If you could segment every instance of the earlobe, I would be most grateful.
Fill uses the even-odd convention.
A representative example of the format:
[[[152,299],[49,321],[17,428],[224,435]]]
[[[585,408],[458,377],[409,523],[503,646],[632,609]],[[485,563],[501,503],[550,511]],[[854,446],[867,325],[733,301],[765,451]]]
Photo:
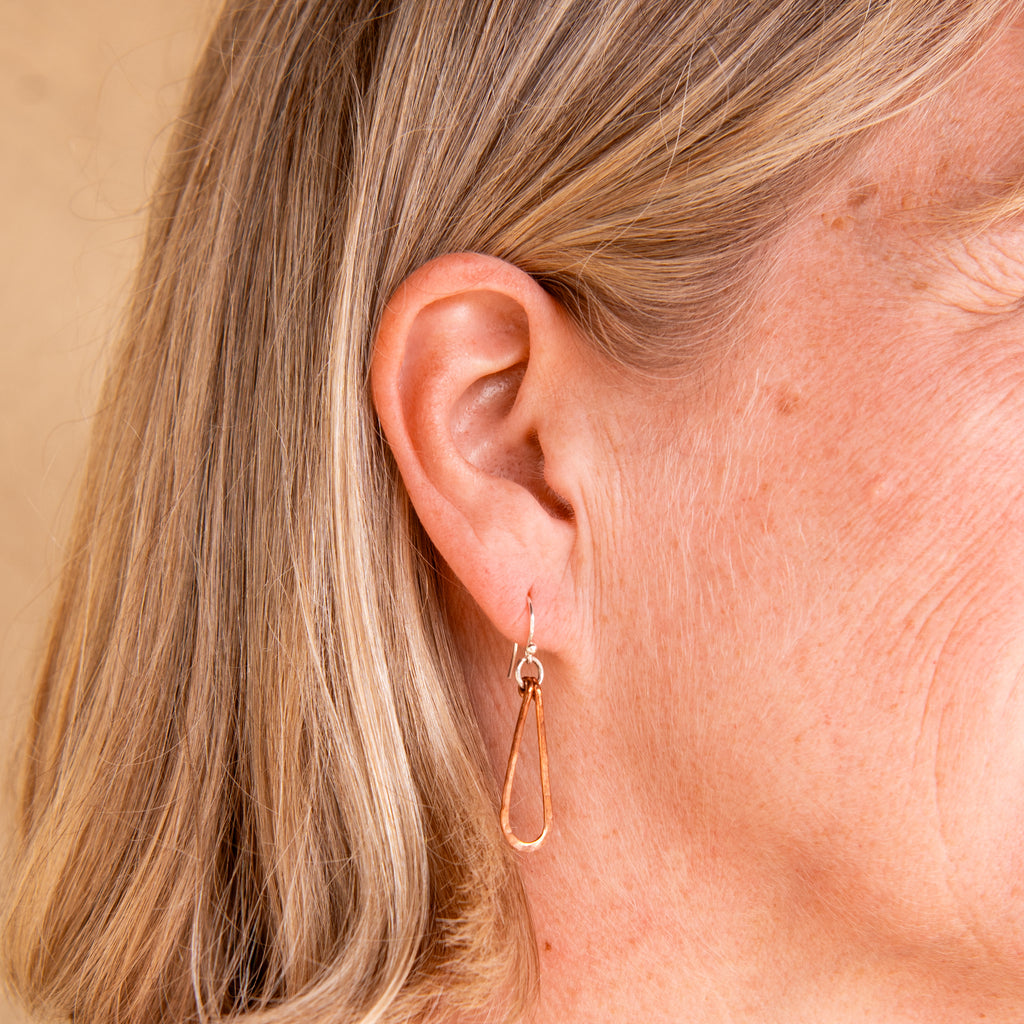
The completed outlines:
[[[566,586],[575,536],[574,510],[568,496],[557,492],[550,482],[547,461],[563,442],[561,418],[548,397],[557,391],[573,336],[556,303],[526,274],[498,260],[473,254],[459,254],[436,259],[407,280],[388,304],[377,335],[372,366],[373,397],[378,416],[417,515],[442,557],[489,619],[507,637],[521,632],[527,593],[547,607],[558,606],[556,592]]]

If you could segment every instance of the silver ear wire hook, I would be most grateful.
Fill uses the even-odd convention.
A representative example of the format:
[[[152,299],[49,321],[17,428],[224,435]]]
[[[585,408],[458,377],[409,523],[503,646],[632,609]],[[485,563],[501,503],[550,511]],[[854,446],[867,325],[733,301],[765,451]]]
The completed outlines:
[[[517,642],[514,643],[512,656],[506,678],[512,678],[514,673],[520,692],[524,691],[526,685],[522,676],[522,670],[527,665],[532,665],[536,667],[538,685],[543,682],[544,671],[542,663],[536,656],[537,648],[534,640],[535,622],[535,616],[531,598],[527,594],[527,601],[529,617],[528,637],[522,659],[518,655],[519,648]]]

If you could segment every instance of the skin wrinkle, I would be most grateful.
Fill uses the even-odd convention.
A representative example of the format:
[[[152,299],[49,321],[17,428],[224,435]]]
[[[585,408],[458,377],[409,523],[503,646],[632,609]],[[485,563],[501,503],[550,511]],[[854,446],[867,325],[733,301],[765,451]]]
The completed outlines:
[[[939,826],[937,832],[942,852],[949,867],[950,880],[956,875],[956,861],[952,853],[943,811],[942,784],[939,775],[939,762],[936,754],[934,775],[935,781],[935,806]],[[984,939],[982,928],[978,927],[977,911],[972,914],[961,895],[959,899],[956,889],[950,883],[949,894],[959,921],[977,948],[985,949],[987,945]],[[936,734],[939,738],[944,731],[948,713],[948,703],[943,703]],[[988,953],[991,958],[994,950],[988,948]],[[999,956],[992,958],[998,963]]]
[[[932,613],[932,617],[938,617],[938,614],[942,607],[942,604],[950,600],[952,595],[956,595],[962,586],[962,581],[952,579],[948,586],[947,592],[940,600],[938,609]],[[925,623],[918,630],[923,630],[930,620],[927,617]],[[962,611],[957,617],[957,622],[962,618],[965,612]]]
[[[989,607],[985,592],[985,580],[978,578],[973,588],[965,587],[962,577],[949,587],[947,600],[951,601],[955,594],[961,598],[960,605],[946,634],[946,638],[940,648],[937,656],[934,675],[936,681],[942,677],[946,658],[955,664],[960,652],[955,643],[963,644],[962,636],[980,621],[984,621],[984,616],[973,606],[976,601],[983,609]],[[985,940],[983,926],[979,919],[979,909],[975,908],[973,913],[968,905],[960,908],[960,916],[980,947],[996,962],[1001,956]],[[944,787],[936,760],[936,799],[940,824],[939,835],[945,845],[947,857],[955,872],[959,866],[949,851],[949,842],[946,835],[945,815],[941,811],[948,803],[940,798]],[[956,729],[954,724],[947,727],[947,722],[952,716],[951,706],[953,701],[951,696],[944,703],[935,735],[940,736],[948,729],[954,736],[954,746]],[[1009,696],[1001,702],[1005,706]],[[946,773],[946,778],[952,778],[951,773]],[[983,538],[977,544],[981,546]]]
[[[946,231],[911,242],[904,253],[907,263],[906,277],[915,291],[939,305],[969,317],[982,312],[990,317],[1012,315],[1019,307],[1024,289],[1024,219],[1015,217],[996,225],[979,228],[965,225],[952,237]]]

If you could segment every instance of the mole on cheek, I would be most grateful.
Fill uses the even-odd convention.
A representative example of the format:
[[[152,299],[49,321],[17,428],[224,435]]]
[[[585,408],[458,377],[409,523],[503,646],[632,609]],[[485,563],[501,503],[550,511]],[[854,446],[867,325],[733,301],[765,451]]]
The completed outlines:
[[[852,210],[858,210],[879,194],[880,188],[878,184],[873,183],[855,188],[849,195],[847,201],[847,206]]]
[[[847,231],[855,224],[855,218],[847,215],[841,215],[831,219],[828,223],[828,227],[833,231]]]
[[[839,210],[833,209],[823,214],[822,219],[825,226],[831,230],[840,232],[849,231],[865,214],[865,207],[878,196],[881,187],[877,184],[873,183],[854,187],[847,194]]]

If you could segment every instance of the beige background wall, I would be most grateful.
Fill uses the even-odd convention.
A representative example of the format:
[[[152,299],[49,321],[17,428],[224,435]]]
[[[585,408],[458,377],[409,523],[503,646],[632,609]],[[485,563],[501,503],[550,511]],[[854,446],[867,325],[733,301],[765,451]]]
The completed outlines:
[[[201,36],[209,24],[215,0],[0,0],[0,744],[1,828],[9,830],[10,756],[28,703],[27,672],[53,588],[106,346],[137,248],[146,191]],[[20,1022],[23,1018],[0,997],[0,1024]]]

